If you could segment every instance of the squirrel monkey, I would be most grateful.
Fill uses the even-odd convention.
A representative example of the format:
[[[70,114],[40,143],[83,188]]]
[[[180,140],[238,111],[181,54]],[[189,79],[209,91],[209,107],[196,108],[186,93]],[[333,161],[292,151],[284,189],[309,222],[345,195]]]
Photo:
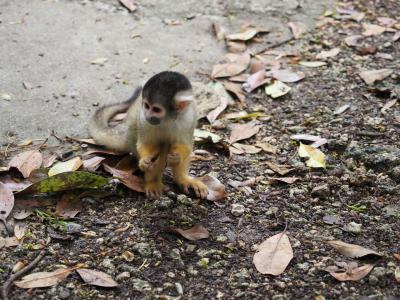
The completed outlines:
[[[164,169],[168,164],[172,169],[174,181],[187,193],[191,187],[199,198],[207,198],[208,188],[198,179],[189,176],[190,155],[193,147],[193,134],[197,121],[196,111],[191,84],[185,76],[179,73],[170,71],[165,71],[155,75],[148,80],[143,87],[137,88],[129,100],[122,103],[106,106],[99,109],[92,118],[89,125],[89,132],[96,142],[110,149],[123,152],[132,152],[139,160],[139,167],[144,173],[146,195],[151,198],[159,198],[163,190],[162,177]],[[123,122],[112,128],[108,123],[115,114],[127,111],[127,115]]]

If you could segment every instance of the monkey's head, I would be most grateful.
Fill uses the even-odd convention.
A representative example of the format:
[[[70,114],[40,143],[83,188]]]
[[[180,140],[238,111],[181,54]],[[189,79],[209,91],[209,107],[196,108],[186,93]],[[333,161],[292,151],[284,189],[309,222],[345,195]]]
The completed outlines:
[[[165,71],[155,75],[149,79],[143,87],[142,96],[142,106],[146,120],[153,125],[158,125],[165,120],[174,119],[187,108],[187,107],[193,100],[192,86],[187,78],[183,75],[179,73],[170,71]]]

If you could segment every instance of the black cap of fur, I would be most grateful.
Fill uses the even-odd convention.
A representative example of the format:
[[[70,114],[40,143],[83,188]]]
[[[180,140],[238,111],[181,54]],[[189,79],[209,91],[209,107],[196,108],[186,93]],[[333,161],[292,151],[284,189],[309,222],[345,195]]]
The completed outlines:
[[[163,105],[169,112],[173,112],[177,109],[175,109],[174,97],[176,93],[181,91],[188,90],[192,88],[190,82],[187,77],[177,72],[169,71],[165,71],[157,74],[150,78],[146,83],[143,88],[142,96],[146,99],[151,103],[159,103]]]

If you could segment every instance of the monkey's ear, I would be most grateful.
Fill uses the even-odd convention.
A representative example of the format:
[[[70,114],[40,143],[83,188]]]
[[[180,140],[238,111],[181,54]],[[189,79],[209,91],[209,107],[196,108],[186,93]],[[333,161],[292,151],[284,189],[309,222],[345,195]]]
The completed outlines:
[[[186,91],[181,91],[175,94],[174,98],[176,105],[177,111],[179,112],[184,110],[194,99],[192,90],[184,90]]]

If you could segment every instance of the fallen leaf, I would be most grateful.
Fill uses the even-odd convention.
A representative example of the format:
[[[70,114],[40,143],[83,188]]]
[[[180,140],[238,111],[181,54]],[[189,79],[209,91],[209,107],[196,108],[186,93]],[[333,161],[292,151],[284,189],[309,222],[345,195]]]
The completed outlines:
[[[400,283],[400,267],[396,267],[394,274],[395,273],[394,275],[397,282]]]
[[[48,172],[48,176],[53,176],[62,173],[68,172],[72,172],[77,170],[81,167],[83,162],[82,161],[80,157],[76,157],[64,162],[60,162],[56,163],[53,167],[52,166]]]
[[[395,32],[395,33],[392,37],[392,41],[395,42],[399,40],[400,38],[400,31],[399,31]]]
[[[300,145],[298,151],[299,156],[303,158],[308,158],[307,162],[306,163],[307,166],[313,168],[326,168],[325,154],[321,151],[309,145],[307,145],[300,143]]]
[[[27,225],[23,223],[19,222],[15,224],[14,229],[14,234],[17,239],[20,240],[24,237],[27,229]]]
[[[112,277],[109,275],[103,272],[89,269],[81,268],[76,270],[78,271],[77,272],[86,283],[92,285],[104,287],[114,287],[118,286],[118,283],[114,281]]]
[[[179,234],[185,238],[189,240],[195,241],[196,240],[205,239],[209,237],[209,233],[207,229],[201,225],[197,224],[192,227],[192,228],[185,230],[178,228],[172,228],[170,229],[171,231]]]
[[[4,185],[4,184],[0,182],[0,220],[5,224],[6,224],[6,220],[12,210],[14,206],[14,196],[11,190]]]
[[[216,64],[213,68],[211,75],[211,77],[215,78],[228,77],[236,75],[244,71],[248,66],[250,62],[250,57],[249,53],[245,52],[247,53],[239,54],[229,53],[225,55],[225,59],[226,63],[218,64]]]
[[[288,25],[290,28],[292,32],[293,36],[295,39],[299,39],[304,32],[304,30],[300,24],[298,23],[293,22],[289,22]]]
[[[57,284],[63,280],[68,277],[68,275],[74,270],[71,268],[61,268],[51,272],[41,272],[33,273],[23,277],[20,281],[15,282],[15,285],[21,288],[29,289],[33,288],[46,287],[52,286]]]
[[[32,184],[32,182],[26,179],[24,180],[20,180],[16,178],[12,178],[11,176],[7,176],[0,179],[0,182],[4,184],[7,188],[13,192],[17,192],[22,190],[28,187]]]
[[[225,186],[215,177],[209,174],[198,178],[207,186],[208,190],[207,200],[214,201],[220,200],[226,197]]]
[[[33,143],[32,139],[27,139],[23,141],[16,146],[20,147],[25,147],[32,144]]]
[[[371,55],[376,53],[378,49],[377,47],[359,47],[361,48],[357,48],[358,53],[361,55]]]
[[[250,75],[251,74],[243,73],[238,75],[230,77],[229,76],[229,80],[235,82],[246,82],[247,80]]]
[[[246,97],[243,91],[242,90],[240,85],[234,83],[228,82],[224,82],[223,85],[226,90],[234,94],[239,100],[242,105],[245,105],[246,103]]]
[[[56,215],[67,218],[74,218],[82,209],[82,205],[81,200],[79,196],[74,194],[63,194],[61,198],[57,203],[56,210]]]
[[[71,172],[61,173],[47,178],[39,181],[31,185],[22,191],[18,192],[18,194],[26,194],[49,193],[58,192],[62,191],[80,189],[98,189],[108,184],[108,179],[104,177],[88,172],[77,171]]]
[[[272,162],[265,162],[266,165],[272,170],[276,173],[277,173],[282,176],[283,176],[287,174],[294,170],[294,168],[288,168],[288,166],[283,165],[279,165]]]
[[[324,138],[322,138],[318,136],[307,134],[298,134],[290,136],[291,139],[294,140],[300,141],[301,140],[305,141],[316,142],[322,140],[327,140]]]
[[[306,67],[314,68],[323,66],[327,64],[326,62],[320,61],[300,61],[299,64]]]
[[[220,98],[220,103],[218,107],[211,111],[207,114],[207,119],[210,123],[210,124],[214,123],[214,122],[223,111],[227,108],[228,104],[228,98],[223,96],[223,97]]]
[[[276,80],[273,84],[266,87],[265,88],[265,93],[275,99],[276,98],[280,97],[288,93],[291,89],[289,86],[278,80]]]
[[[380,69],[378,70],[372,70],[364,71],[359,73],[360,76],[368,85],[372,84],[377,81],[381,81],[385,79],[386,77],[390,76],[393,72],[393,70],[391,69]]]
[[[358,245],[346,243],[339,240],[333,240],[331,241],[327,241],[326,243],[330,245],[343,255],[353,258],[360,258],[364,257],[368,255],[372,255],[380,257],[383,255],[373,250],[368,249]]]
[[[255,135],[260,130],[262,126],[257,123],[257,122],[253,121],[248,123],[242,124],[236,124],[233,126],[229,140],[229,143],[233,144],[234,143],[241,140],[247,139]]]
[[[268,82],[268,81],[263,80],[265,79],[265,70],[263,69],[249,76],[247,80],[243,85],[243,89],[247,92],[249,93],[256,89],[258,87]]]
[[[276,154],[276,152],[277,148],[274,146],[266,142],[258,142],[257,141],[256,146],[261,148],[264,152],[272,154]]]
[[[57,159],[57,155],[53,154],[48,156],[47,156],[43,159],[43,163],[42,164],[44,168],[48,168],[53,165],[54,161]]]
[[[248,113],[245,111],[241,111],[237,112],[229,113],[223,115],[222,118],[228,120],[235,119],[233,120],[249,119],[261,117],[265,117],[269,116],[261,112]]]
[[[198,129],[195,129],[194,132],[194,137],[195,141],[202,141],[209,140],[213,142],[211,143],[219,143],[222,139],[222,137],[207,131]]]
[[[243,32],[227,35],[226,39],[227,38],[229,40],[234,40],[247,41],[251,39],[257,35],[259,33],[263,32],[267,32],[269,31],[264,29],[251,27],[249,28],[248,28]]]
[[[17,220],[21,220],[25,219],[34,213],[32,209],[28,209],[24,207],[15,207],[13,211],[13,218]]]
[[[360,41],[358,41],[364,37],[361,35],[353,35],[346,37],[344,40],[347,46],[353,47],[359,45],[360,43]]]
[[[228,52],[233,53],[242,53],[246,51],[247,50],[247,46],[244,42],[238,41],[228,41],[227,40],[226,45]]]
[[[242,144],[238,143],[233,143],[232,146],[237,149],[238,149],[244,153],[250,154],[254,154],[258,153],[262,151],[263,150],[255,146],[251,145]]]
[[[381,109],[381,113],[385,114],[388,109],[389,109],[397,103],[397,99],[392,99],[394,100],[391,100],[386,103],[385,104]]]
[[[336,115],[340,114],[344,112],[349,108],[350,108],[350,104],[345,104],[341,106],[336,108],[333,113],[335,115]]]
[[[383,26],[390,27],[391,27],[397,23],[397,20],[391,18],[385,17],[378,17],[376,18],[379,24]]]
[[[140,192],[144,192],[144,183],[143,178],[137,176],[133,174],[132,175],[132,171],[126,170],[122,170],[108,165],[103,163],[103,166],[106,171],[112,174],[112,175],[120,180],[122,184],[123,184],[130,189],[134,191]]]
[[[388,60],[393,60],[393,56],[391,54],[385,53],[377,53],[376,56],[378,58],[380,58]]]
[[[256,268],[260,273],[264,274],[268,274],[276,276],[284,272],[284,271],[292,259],[293,257],[293,252],[288,236],[284,233],[279,233],[267,239],[258,246],[258,251],[253,258],[253,262]]]
[[[90,62],[91,64],[103,66],[108,60],[108,58],[102,57],[103,58],[98,58]]]
[[[25,81],[24,80],[23,85],[26,90],[31,90],[32,88],[32,87],[31,83]]]
[[[137,6],[136,6],[134,1],[130,0],[119,0],[119,2],[131,12],[134,12],[137,8]]]
[[[8,165],[10,167],[14,167],[18,169],[20,171],[24,178],[27,178],[33,170],[40,168],[41,165],[43,160],[42,155],[38,150],[30,150],[20,153],[12,158]]]
[[[298,180],[300,178],[296,177],[268,177],[268,181],[269,180],[272,182],[282,182],[288,184],[292,184]]]
[[[212,25],[213,30],[215,35],[216,35],[217,40],[220,41],[225,39],[226,31],[224,27],[223,27],[219,24],[214,22]]]
[[[270,76],[282,82],[290,83],[293,82],[297,82],[301,80],[305,77],[305,74],[302,72],[295,72],[288,70],[282,69],[278,69],[280,70],[274,70],[267,72],[267,76]]]
[[[83,164],[83,169],[88,171],[92,172],[96,171],[98,167],[99,167],[101,163],[105,158],[103,157],[98,156],[94,156],[94,157],[84,160],[83,159],[82,166]]]
[[[328,58],[335,57],[340,52],[340,48],[334,48],[332,49],[327,51],[323,51],[319,53],[316,57],[316,59],[321,59],[323,60]]]
[[[349,269],[344,272],[341,272],[327,271],[335,278],[340,281],[356,281],[360,280],[369,274],[372,269],[374,268],[374,264],[366,264],[366,265],[358,267],[353,269]]]
[[[6,248],[11,247],[15,247],[19,245],[20,243],[20,241],[14,236],[15,237],[10,237],[4,238],[0,237],[0,249],[4,247]]]
[[[362,35],[366,36],[370,36],[379,35],[383,33],[387,30],[386,28],[378,25],[363,23],[365,24],[362,24],[364,31],[363,33],[362,31]]]

